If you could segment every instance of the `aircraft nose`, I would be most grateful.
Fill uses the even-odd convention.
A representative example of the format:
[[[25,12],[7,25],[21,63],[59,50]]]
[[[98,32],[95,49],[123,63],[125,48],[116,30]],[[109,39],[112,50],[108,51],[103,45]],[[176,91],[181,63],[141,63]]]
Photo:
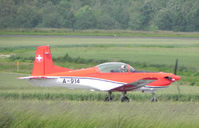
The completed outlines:
[[[174,79],[177,81],[181,79],[181,77],[177,75],[176,75],[175,74]]]
[[[169,75],[165,77],[163,77],[173,82],[180,80],[182,78],[179,76],[174,74],[170,74],[170,77]]]
[[[181,77],[177,75],[175,75],[172,77],[172,81],[177,81],[181,79]]]

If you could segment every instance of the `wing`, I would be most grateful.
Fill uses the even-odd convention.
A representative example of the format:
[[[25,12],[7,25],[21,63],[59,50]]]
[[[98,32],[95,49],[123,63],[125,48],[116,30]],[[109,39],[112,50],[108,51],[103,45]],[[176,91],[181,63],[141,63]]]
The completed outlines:
[[[145,78],[140,80],[127,84],[125,84],[121,86],[111,89],[111,91],[132,91],[142,87],[153,82],[157,80],[157,78]]]

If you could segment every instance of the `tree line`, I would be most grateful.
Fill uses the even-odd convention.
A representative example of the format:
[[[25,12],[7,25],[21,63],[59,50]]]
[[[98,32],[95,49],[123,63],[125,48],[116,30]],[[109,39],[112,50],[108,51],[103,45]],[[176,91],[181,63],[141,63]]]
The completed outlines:
[[[37,27],[46,28],[67,28],[75,30],[76,29],[119,29],[142,30],[158,30],[181,31],[199,31],[199,0],[0,0],[0,29],[9,28],[33,28]]]

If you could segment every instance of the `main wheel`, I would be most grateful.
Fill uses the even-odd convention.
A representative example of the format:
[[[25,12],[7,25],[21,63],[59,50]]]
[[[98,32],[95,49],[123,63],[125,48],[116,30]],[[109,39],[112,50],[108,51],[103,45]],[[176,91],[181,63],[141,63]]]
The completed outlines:
[[[110,97],[106,97],[104,101],[106,102],[111,101],[112,101],[112,97],[108,98]]]
[[[125,96],[121,98],[121,102],[129,102],[129,98]]]

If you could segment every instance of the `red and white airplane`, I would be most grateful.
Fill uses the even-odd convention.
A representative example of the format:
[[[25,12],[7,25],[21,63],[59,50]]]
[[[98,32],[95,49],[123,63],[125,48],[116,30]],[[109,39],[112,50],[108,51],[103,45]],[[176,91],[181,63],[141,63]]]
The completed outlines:
[[[41,46],[37,48],[32,74],[32,76],[26,77],[20,77],[20,79],[28,79],[32,83],[41,86],[55,86],[71,88],[77,88],[95,90],[108,92],[108,97],[105,98],[105,101],[112,101],[112,92],[118,91],[122,93],[121,102],[128,102],[129,98],[126,95],[127,91],[141,90],[142,92],[149,91],[153,93],[152,101],[157,101],[154,91],[159,89],[166,88],[172,83],[176,81],[180,80],[180,77],[176,75],[177,65],[177,61],[176,64],[175,73],[154,72],[138,71],[129,65],[121,62],[111,62],[105,63],[89,68],[74,70],[66,68],[53,65],[53,63],[49,46]]]

